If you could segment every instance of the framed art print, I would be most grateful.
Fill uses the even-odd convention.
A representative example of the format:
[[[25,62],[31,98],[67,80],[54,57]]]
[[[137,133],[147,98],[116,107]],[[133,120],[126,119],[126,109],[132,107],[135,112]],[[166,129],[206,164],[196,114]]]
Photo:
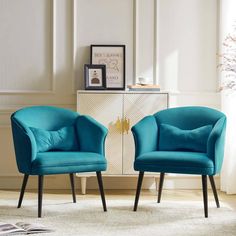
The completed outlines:
[[[92,64],[94,65],[89,64],[85,64],[84,67],[85,88],[87,90],[101,90],[106,89],[106,66],[104,65],[100,65]]]
[[[106,89],[119,90],[124,90],[125,88],[125,45],[92,45],[90,46],[91,60],[91,64],[102,64],[106,65]]]

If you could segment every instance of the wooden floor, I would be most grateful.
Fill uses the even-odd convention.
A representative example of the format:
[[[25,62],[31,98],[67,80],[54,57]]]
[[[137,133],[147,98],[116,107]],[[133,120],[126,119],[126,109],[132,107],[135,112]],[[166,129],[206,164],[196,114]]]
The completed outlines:
[[[191,200],[192,201],[202,201],[202,190],[163,190],[162,195],[162,200],[185,201]],[[107,199],[127,199],[134,200],[135,190],[106,190],[105,193]],[[68,199],[72,199],[72,196],[69,190],[45,190],[43,199],[61,199],[59,198]],[[219,201],[226,203],[236,210],[236,195],[228,195],[222,192],[218,191]],[[78,189],[76,193],[78,201],[84,199],[91,199],[100,198],[99,192],[96,190],[88,190],[86,195],[82,195]],[[14,199],[18,200],[19,195],[19,191],[0,190],[0,199]],[[156,201],[156,192],[153,190],[142,190],[140,198],[140,202],[142,199],[145,200]],[[37,192],[32,190],[30,191],[26,191],[25,198],[32,199],[37,199]],[[214,201],[213,194],[209,189],[208,196],[210,201]]]

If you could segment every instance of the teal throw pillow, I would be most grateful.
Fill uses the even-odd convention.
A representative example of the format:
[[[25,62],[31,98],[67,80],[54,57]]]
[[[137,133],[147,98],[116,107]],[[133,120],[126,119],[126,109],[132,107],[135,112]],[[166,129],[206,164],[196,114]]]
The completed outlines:
[[[36,141],[38,152],[44,152],[52,150],[56,150],[69,151],[78,150],[77,138],[76,135],[75,130],[73,126],[67,126],[69,127],[64,127],[56,131],[49,131],[41,129],[30,127],[30,128],[34,135]]]
[[[204,152],[205,154],[207,147],[207,141],[209,136],[212,129],[212,125],[208,125],[204,126],[191,130],[183,130],[174,126],[173,126],[166,124],[160,124],[159,135],[159,150],[166,151],[178,151],[185,150],[197,152]]]

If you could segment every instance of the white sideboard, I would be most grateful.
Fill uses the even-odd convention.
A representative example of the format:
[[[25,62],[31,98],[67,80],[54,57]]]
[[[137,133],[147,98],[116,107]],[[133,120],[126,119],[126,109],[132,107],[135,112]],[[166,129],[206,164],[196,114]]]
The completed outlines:
[[[107,171],[103,172],[103,175],[108,176],[134,176],[139,174],[133,170],[134,154],[134,143],[131,127],[144,117],[151,114],[168,107],[169,96],[167,92],[151,92],[111,91],[107,90],[105,91],[79,90],[77,93],[77,110],[80,114],[89,115],[109,129],[105,144],[105,153],[108,163]],[[81,173],[76,176],[81,177],[81,190],[84,195],[86,192],[86,178],[93,175],[90,173]],[[154,174],[149,173],[154,176]]]

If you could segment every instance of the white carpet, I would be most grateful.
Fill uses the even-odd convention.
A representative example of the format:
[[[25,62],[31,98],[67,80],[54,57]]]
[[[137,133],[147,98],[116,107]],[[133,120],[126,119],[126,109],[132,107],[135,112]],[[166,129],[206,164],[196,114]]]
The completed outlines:
[[[163,236],[173,235],[178,236],[188,235],[192,236],[195,235],[200,236],[204,235],[209,236],[221,236],[236,235],[236,212],[227,205],[221,202],[221,208],[217,209],[214,202],[209,202],[209,218],[204,218],[203,207],[203,202],[172,202],[163,200],[159,205],[153,201],[149,201],[140,199],[139,207],[137,212],[132,212],[133,201],[129,200],[107,200],[108,212],[103,212],[100,199],[94,200],[81,200],[74,204],[70,202],[61,200],[60,201],[44,200],[43,207],[43,218],[37,219],[37,200],[29,200],[25,199],[21,209],[16,209],[17,201],[10,200],[0,200],[0,221],[14,223],[21,221],[35,223],[40,223],[55,230],[55,232],[41,235],[59,235],[106,236],[150,236],[154,235]]]

